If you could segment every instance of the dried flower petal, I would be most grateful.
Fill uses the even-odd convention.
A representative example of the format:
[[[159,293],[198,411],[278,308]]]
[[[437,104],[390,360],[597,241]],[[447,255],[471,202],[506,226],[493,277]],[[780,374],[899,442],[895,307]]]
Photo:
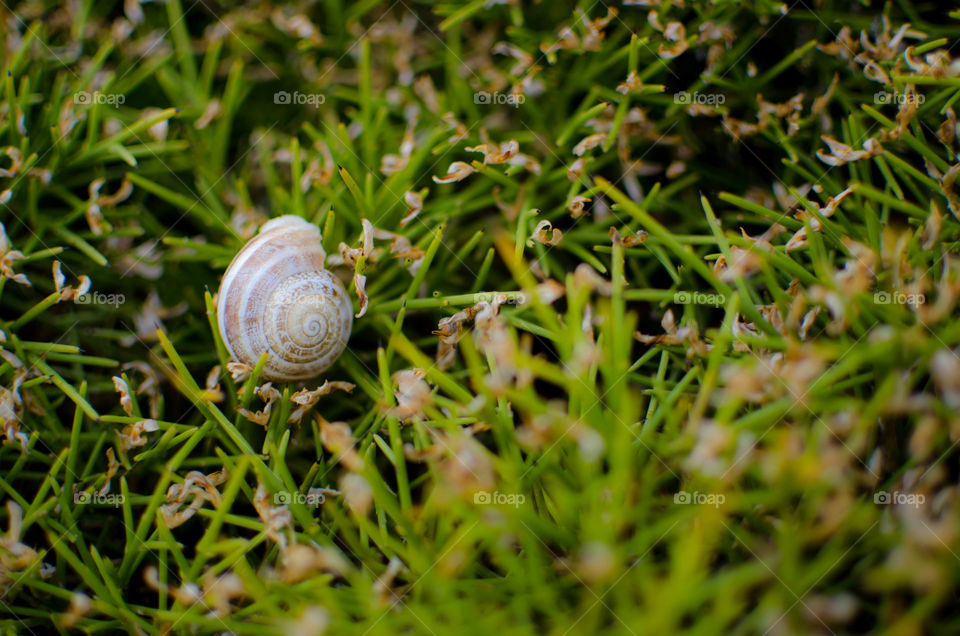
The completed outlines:
[[[545,244],[553,246],[559,244],[562,238],[562,232],[558,229],[554,228],[549,220],[541,220],[531,236],[532,240]]]
[[[451,183],[461,181],[467,177],[475,171],[471,165],[460,161],[454,161],[450,166],[445,176],[441,177],[433,176],[433,182],[440,184]]]
[[[404,199],[409,208],[408,213],[400,222],[401,227],[405,226],[419,215],[423,207],[423,198],[421,194],[417,192],[407,191],[404,196]]]
[[[586,137],[576,144],[572,151],[574,155],[581,157],[586,151],[598,146],[606,140],[607,135],[603,133],[597,133]]]

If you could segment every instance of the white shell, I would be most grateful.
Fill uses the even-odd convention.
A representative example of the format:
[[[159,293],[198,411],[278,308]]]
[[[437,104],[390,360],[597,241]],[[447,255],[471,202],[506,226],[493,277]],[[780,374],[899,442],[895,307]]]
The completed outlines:
[[[288,215],[273,219],[264,224],[257,235],[244,246],[227,268],[219,289],[217,309],[220,334],[232,357],[253,367],[265,350],[270,353],[261,377],[267,380],[289,382],[313,378],[329,367],[346,347],[353,320],[353,308],[342,282],[324,268],[325,253],[321,244],[321,234],[316,226],[297,216]]]

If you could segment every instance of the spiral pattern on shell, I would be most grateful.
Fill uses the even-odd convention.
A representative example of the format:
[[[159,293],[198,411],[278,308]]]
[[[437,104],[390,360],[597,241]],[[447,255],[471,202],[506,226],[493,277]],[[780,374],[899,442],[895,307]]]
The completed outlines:
[[[324,267],[325,254],[318,228],[299,217],[290,215],[273,219],[264,224],[259,233],[244,246],[228,267],[220,286],[217,307],[219,330],[231,357],[253,367],[264,352],[270,352],[261,377],[267,380],[288,382],[313,378],[330,366],[346,347],[353,320],[352,304],[342,283]]]

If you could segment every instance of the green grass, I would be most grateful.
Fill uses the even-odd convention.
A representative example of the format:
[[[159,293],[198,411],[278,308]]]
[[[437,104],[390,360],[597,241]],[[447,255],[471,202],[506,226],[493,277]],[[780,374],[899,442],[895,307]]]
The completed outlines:
[[[0,627],[6,633],[475,634],[956,633],[960,555],[957,442],[960,438],[960,204],[956,117],[960,17],[928,4],[717,2],[607,7],[605,2],[440,2],[196,3],[169,0],[150,3],[5,4],[0,109],[0,216],[8,241],[0,244],[0,411],[5,433],[0,459]],[[336,266],[361,311],[356,281],[365,275],[369,302],[342,357],[316,382],[263,388],[259,364],[248,378],[232,378],[216,324],[214,296],[225,267],[263,221],[293,213],[319,225],[328,255],[362,246],[363,219],[385,232],[355,266]],[[326,382],[343,382],[304,406],[291,397]]]

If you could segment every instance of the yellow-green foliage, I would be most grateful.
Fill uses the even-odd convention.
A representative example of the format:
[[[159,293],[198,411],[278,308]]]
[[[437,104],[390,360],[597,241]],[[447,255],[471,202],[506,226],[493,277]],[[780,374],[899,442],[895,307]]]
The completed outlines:
[[[956,441],[960,440],[960,242],[956,102],[960,94],[960,16],[933,3],[603,2],[523,1],[113,2],[36,2],[3,4],[0,111],[0,491],[0,627],[5,633],[380,634],[956,633],[960,543]],[[265,384],[257,366],[231,362],[216,329],[215,296],[224,268],[264,221],[282,214],[298,214],[321,228],[329,268],[345,281],[357,313],[348,349],[322,377],[299,385]]]

